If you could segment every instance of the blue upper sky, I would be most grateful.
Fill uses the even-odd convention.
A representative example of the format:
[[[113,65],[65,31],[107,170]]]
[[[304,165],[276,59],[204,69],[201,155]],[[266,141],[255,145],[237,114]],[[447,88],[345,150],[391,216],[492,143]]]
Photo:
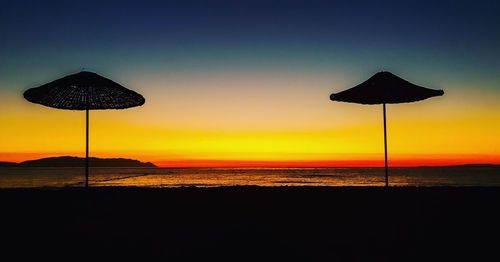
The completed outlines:
[[[276,1],[269,0],[261,1],[101,1],[88,0],[84,1],[3,1],[0,11],[0,83],[4,89],[17,84],[32,84],[19,81],[29,75],[40,81],[51,80],[56,72],[60,74],[75,72],[83,68],[109,74],[193,72],[211,70],[273,70],[314,71],[353,71],[366,76],[379,70],[410,71],[423,79],[443,76],[467,79],[482,79],[488,87],[497,83],[500,70],[500,2],[494,1]]]

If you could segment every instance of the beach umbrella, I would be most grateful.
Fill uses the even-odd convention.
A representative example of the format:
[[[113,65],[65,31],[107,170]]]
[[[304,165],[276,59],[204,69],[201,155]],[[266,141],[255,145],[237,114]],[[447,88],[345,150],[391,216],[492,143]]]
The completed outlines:
[[[85,173],[85,187],[88,187],[89,165],[89,110],[122,109],[143,105],[145,101],[144,97],[134,91],[130,90],[111,80],[92,72],[83,71],[78,73],[66,76],[41,86],[29,89],[24,92],[24,98],[31,102],[58,109],[77,110],[86,110],[86,150]]]
[[[387,148],[386,115],[386,104],[392,104],[412,102],[423,100],[435,96],[440,96],[444,94],[444,90],[436,90],[427,88],[413,84],[389,72],[384,71],[377,73],[364,82],[356,86],[338,93],[331,94],[329,98],[333,101],[355,103],[371,105],[378,104],[383,104],[384,141],[385,163],[385,185],[388,186],[388,171]]]

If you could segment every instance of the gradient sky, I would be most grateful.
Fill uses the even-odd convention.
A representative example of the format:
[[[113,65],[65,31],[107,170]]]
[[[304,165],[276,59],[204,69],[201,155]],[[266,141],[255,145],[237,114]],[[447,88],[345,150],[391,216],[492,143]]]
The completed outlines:
[[[381,107],[330,102],[329,95],[356,85],[380,70],[390,71],[418,85],[445,90],[445,96],[414,103],[388,106],[388,129],[390,165],[407,165],[474,163],[500,163],[500,3],[496,1],[322,1],[136,1],[88,1],[2,1],[0,19],[0,161],[21,161],[45,156],[84,155],[84,112],[48,108],[24,101],[22,91],[84,69],[96,72],[144,95],[147,103],[140,108],[91,112],[91,155],[101,157],[130,157],[167,166],[226,165],[272,165],[355,165],[383,165],[383,132]]]

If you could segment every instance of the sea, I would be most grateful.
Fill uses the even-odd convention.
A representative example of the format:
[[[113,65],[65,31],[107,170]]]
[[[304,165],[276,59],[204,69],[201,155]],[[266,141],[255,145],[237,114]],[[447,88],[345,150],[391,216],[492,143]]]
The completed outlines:
[[[173,187],[209,187],[232,186],[372,186],[385,186],[384,168],[90,168],[89,182],[90,186],[105,187],[114,186],[168,188]],[[467,165],[465,166],[435,167],[403,167],[389,168],[389,185],[395,186],[500,186],[500,165]],[[51,187],[80,187],[84,185],[84,168],[50,168],[18,167],[0,167],[0,188],[28,188]]]

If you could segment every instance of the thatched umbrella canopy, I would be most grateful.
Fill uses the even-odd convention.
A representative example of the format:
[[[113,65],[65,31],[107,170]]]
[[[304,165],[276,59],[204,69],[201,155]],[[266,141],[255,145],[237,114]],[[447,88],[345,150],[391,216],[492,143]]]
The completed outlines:
[[[80,110],[113,109],[123,109],[143,105],[145,101],[144,97],[134,91],[130,90],[111,80],[92,72],[83,71],[75,74],[69,75],[38,87],[30,89],[24,92],[24,96],[28,101],[50,107],[59,109]]]
[[[92,72],[81,71],[83,72],[70,75],[64,77],[38,87],[32,88],[24,92],[24,98],[31,102],[58,109],[79,110],[86,110],[86,173],[85,186],[88,187],[88,177],[89,173],[88,156],[89,118],[89,110],[122,109],[143,105],[146,102],[143,96],[111,80]]]
[[[377,73],[364,82],[356,86],[338,93],[331,94],[329,98],[333,101],[355,103],[372,105],[375,104],[383,104],[384,136],[385,166],[385,183],[388,187],[388,172],[387,149],[386,115],[386,104],[391,104],[413,102],[422,100],[436,96],[440,96],[444,94],[444,90],[436,90],[427,88],[413,84],[389,72],[383,72]]]

